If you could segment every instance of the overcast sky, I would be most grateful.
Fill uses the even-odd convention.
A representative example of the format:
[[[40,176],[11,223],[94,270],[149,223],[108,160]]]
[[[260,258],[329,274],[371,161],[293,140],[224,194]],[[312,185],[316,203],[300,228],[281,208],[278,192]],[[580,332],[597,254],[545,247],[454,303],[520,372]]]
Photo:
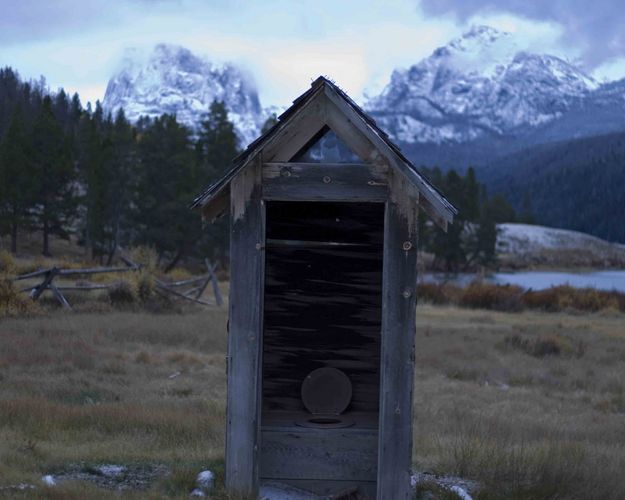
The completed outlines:
[[[486,24],[515,33],[522,46],[531,50],[553,53],[579,62],[587,71],[600,79],[625,78],[625,11],[620,0],[415,0],[261,0],[257,1],[229,0],[0,0],[0,66],[12,66],[25,78],[37,78],[43,74],[53,90],[63,86],[69,92],[77,91],[84,102],[102,99],[108,79],[115,70],[126,47],[148,48],[159,42],[180,44],[215,61],[231,61],[244,65],[255,76],[263,105],[285,105],[307,88],[311,80],[321,74],[331,77],[358,101],[365,92],[373,94],[381,90],[395,67],[408,67],[476,24]]]

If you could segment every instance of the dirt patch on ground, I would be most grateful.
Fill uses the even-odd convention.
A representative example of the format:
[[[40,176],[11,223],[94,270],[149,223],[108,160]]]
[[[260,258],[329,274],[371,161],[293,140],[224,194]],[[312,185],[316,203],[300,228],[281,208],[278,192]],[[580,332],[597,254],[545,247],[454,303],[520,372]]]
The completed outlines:
[[[170,471],[167,466],[160,464],[147,464],[127,465],[105,464],[92,465],[84,464],[74,464],[69,467],[51,475],[58,484],[67,481],[87,481],[99,487],[112,490],[145,490],[151,487],[155,482],[168,475]]]

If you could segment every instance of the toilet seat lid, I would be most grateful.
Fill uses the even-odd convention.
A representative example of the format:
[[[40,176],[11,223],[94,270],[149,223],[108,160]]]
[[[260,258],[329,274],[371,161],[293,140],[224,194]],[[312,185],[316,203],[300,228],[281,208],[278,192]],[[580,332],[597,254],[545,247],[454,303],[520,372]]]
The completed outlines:
[[[310,413],[314,414],[337,415],[341,414],[348,406],[351,401],[352,395],[352,385],[350,380],[344,372],[338,369],[331,367],[322,367],[311,372],[307,375],[302,384],[301,393],[303,404]]]

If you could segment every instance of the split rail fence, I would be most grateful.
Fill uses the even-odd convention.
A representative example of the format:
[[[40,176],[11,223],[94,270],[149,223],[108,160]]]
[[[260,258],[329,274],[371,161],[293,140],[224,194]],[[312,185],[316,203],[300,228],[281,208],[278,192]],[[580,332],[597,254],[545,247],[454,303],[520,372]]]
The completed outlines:
[[[86,276],[107,273],[121,273],[138,271],[143,267],[124,255],[120,255],[121,260],[127,265],[123,267],[105,267],[81,269],[65,269],[57,267],[53,267],[17,276],[12,280],[19,281],[36,278],[43,279],[40,283],[22,288],[20,292],[27,292],[32,300],[37,301],[45,291],[49,290],[64,308],[71,309],[71,305],[63,293],[67,291],[77,292],[86,292],[107,289],[118,286],[120,282],[102,283],[80,282],[73,285],[69,284],[54,283],[57,278],[64,278],[72,276]],[[176,298],[207,306],[212,305],[223,306],[223,299],[215,273],[215,265],[205,259],[207,273],[193,278],[171,282],[166,282],[154,276],[157,294],[170,295]],[[208,301],[201,298],[210,283],[212,286],[214,301]]]

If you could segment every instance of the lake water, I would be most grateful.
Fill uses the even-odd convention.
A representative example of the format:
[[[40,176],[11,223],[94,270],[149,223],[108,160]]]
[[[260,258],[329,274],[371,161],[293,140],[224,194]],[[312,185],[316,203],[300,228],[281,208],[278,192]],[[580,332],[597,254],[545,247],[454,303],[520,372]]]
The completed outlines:
[[[498,284],[508,284],[520,286],[526,289],[541,290],[555,286],[568,285],[579,288],[591,287],[596,289],[625,291],[625,270],[614,270],[610,271],[599,271],[584,273],[533,271],[510,273],[495,273],[485,277],[485,281]],[[475,275],[464,273],[456,275],[446,275],[442,273],[426,273],[421,276],[424,281],[431,282],[447,282],[462,286],[466,285],[475,279]]]

